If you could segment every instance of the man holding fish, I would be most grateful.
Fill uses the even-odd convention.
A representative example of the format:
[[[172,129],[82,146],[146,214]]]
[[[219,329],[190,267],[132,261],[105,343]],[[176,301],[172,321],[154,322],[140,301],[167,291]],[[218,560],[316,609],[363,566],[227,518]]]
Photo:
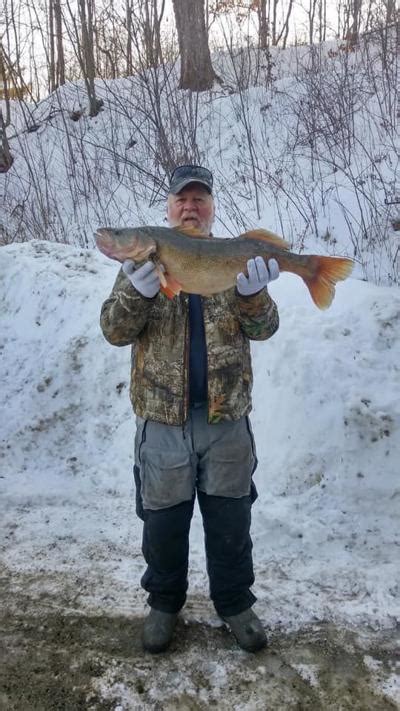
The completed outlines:
[[[304,279],[316,304],[323,309],[332,301],[335,282],[349,274],[350,260],[291,254],[285,241],[261,229],[227,241],[210,236],[215,212],[212,174],[203,166],[187,165],[177,167],[171,176],[166,215],[170,226],[97,230],[96,241],[101,251],[122,264],[111,294],[102,306],[101,325],[105,338],[115,346],[132,345],[131,399],[136,416],[135,473],[137,512],[144,522],[142,548],[147,567],[141,581],[151,609],[143,627],[143,647],[152,654],[166,650],[171,642],[179,611],[185,604],[188,581],[189,530],[196,495],[203,520],[210,595],[219,616],[226,622],[241,648],[255,653],[267,643],[264,627],[252,608],[256,599],[251,590],[254,580],[250,531],[251,507],[257,495],[252,479],[257,463],[255,447],[248,415],[251,409],[252,372],[249,340],[267,340],[277,331],[279,323],[277,308],[267,291],[267,284],[279,276],[280,268],[296,272]]]

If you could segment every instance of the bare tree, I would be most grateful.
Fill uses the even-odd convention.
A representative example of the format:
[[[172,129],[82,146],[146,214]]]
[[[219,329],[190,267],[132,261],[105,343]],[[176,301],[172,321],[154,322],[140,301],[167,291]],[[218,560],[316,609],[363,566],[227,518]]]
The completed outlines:
[[[270,31],[271,41],[273,47],[277,45],[282,34],[283,30],[279,33],[278,28],[278,19],[277,19],[279,0],[257,0],[253,5],[255,5],[258,13],[259,27],[259,39],[260,47],[264,48],[268,45],[265,42]],[[289,12],[287,18],[287,23],[291,12],[292,0],[289,1]]]
[[[6,125],[4,121],[2,111],[0,107],[0,173],[4,173],[8,171],[12,164],[13,160],[10,149],[6,133]]]
[[[142,0],[135,9],[131,5],[130,14],[130,25],[128,28],[128,33],[131,45],[134,34],[136,50],[140,55],[140,62],[141,68],[153,68],[158,66],[162,59],[161,36],[161,25],[165,9],[165,0],[147,0]]]
[[[50,93],[54,91],[56,87],[55,70],[55,38],[54,21],[53,4],[52,0],[49,0],[48,7],[48,25],[49,47],[48,69],[49,73],[49,87]]]
[[[319,0],[319,43],[326,41],[327,19],[327,11],[326,0]]]
[[[127,76],[131,76],[133,72],[133,68],[132,45],[133,44],[132,37],[132,24],[133,4],[133,0],[126,0],[126,17],[125,21],[127,34],[126,47],[126,72]]]
[[[78,0],[78,9],[81,27],[81,34],[82,52],[84,71],[84,77],[89,99],[90,111],[90,116],[95,116],[98,112],[98,103],[96,98],[94,81],[95,79],[94,39],[93,25],[94,5],[94,0]]]
[[[211,89],[215,81],[219,80],[212,66],[205,21],[204,6],[204,0],[173,0],[173,5],[176,23],[181,63],[181,71],[179,89],[190,89],[194,91],[203,91]]]
[[[282,47],[285,48],[287,42],[289,31],[289,24],[294,2],[294,0],[290,0],[287,7],[286,12],[282,26],[279,32],[277,31],[276,22],[276,10],[277,0],[273,0],[274,3],[275,13],[273,36],[273,45],[276,46],[282,41]]]
[[[9,82],[8,73],[6,69],[2,44],[0,42],[0,82],[2,85],[2,90],[0,93],[0,98],[4,99],[5,103],[5,110],[6,112],[5,123],[2,118],[4,128],[10,124],[10,105]]]
[[[343,15],[341,22],[342,22],[342,28],[341,35],[346,41],[349,48],[357,44],[361,27],[362,15],[362,0],[344,0],[343,4],[339,8],[339,23],[340,21],[340,10]],[[367,13],[367,20],[371,12],[373,3],[371,1]]]
[[[360,30],[361,18],[362,0],[351,0],[350,4],[351,24],[349,28],[349,33],[346,38],[351,46],[353,46],[358,43]]]
[[[308,14],[309,26],[309,44],[312,45],[314,44],[315,18],[316,16],[317,4],[317,0],[309,0],[309,6],[307,14]]]
[[[73,30],[66,25],[70,40],[73,45],[85,83],[89,101],[89,115],[92,117],[97,115],[102,105],[103,101],[96,98],[95,83],[94,33],[93,21],[94,19],[94,0],[78,0],[78,14],[80,26],[80,32],[70,0],[66,0],[66,4],[73,26]]]
[[[289,0],[286,9],[279,0],[253,0],[250,6],[250,10],[256,10],[258,17],[258,23],[259,45],[261,49],[267,48],[269,43],[276,47],[281,41],[285,48],[289,31],[289,23],[292,11],[294,0]],[[278,10],[280,3],[282,6],[282,13],[283,22],[278,23]]]
[[[145,18],[144,25],[145,51],[148,67],[157,67],[161,54],[160,28],[165,6],[165,0],[162,1],[160,12],[158,9],[158,0],[144,0],[144,7]]]
[[[22,65],[22,55],[24,42],[21,18],[21,6],[13,0],[7,0],[3,6],[3,11],[0,15],[0,27],[1,31],[0,40],[0,48],[4,88],[4,92],[8,98],[22,98],[26,94],[31,94],[31,88],[24,80],[24,69]]]
[[[268,31],[269,33],[267,14],[267,0],[260,0],[257,4],[258,21],[259,29],[259,45],[261,49],[266,49],[268,46]]]
[[[61,7],[60,0],[53,0],[54,6],[54,16],[56,40],[56,56],[57,56],[55,69],[56,81],[56,87],[65,84],[65,64],[63,38],[63,28]]]
[[[94,50],[95,72],[96,76],[109,79],[114,79],[118,77],[123,70],[122,58],[125,54],[124,42],[121,36],[121,27],[123,24],[123,19],[118,15],[112,2],[96,14],[93,24],[94,38]]]
[[[307,12],[308,18],[308,41],[311,47],[316,42],[320,43],[326,40],[327,30],[327,0],[309,0]],[[293,0],[290,0],[290,12],[293,4]],[[340,13],[340,8],[339,6],[338,13]],[[357,3],[359,0],[355,0]]]

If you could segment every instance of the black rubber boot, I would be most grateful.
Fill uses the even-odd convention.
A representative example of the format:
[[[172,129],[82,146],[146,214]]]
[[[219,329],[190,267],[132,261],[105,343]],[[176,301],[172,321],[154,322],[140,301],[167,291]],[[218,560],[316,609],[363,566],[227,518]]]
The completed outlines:
[[[250,607],[237,615],[222,617],[223,621],[227,624],[240,647],[246,651],[251,652],[259,651],[267,645],[267,637],[260,620]]]
[[[169,613],[158,610],[152,607],[143,626],[142,640],[143,648],[147,651],[153,653],[159,653],[165,651],[170,645],[177,619],[179,613]]]

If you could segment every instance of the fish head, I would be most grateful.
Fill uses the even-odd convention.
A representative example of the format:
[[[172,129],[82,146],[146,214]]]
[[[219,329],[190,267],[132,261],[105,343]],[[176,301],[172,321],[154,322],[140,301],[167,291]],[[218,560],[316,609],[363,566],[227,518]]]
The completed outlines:
[[[156,244],[152,236],[146,228],[115,228],[104,227],[97,229],[95,235],[96,245],[100,251],[108,257],[116,260],[122,263],[127,259],[139,262],[147,260],[150,255],[156,251]]]

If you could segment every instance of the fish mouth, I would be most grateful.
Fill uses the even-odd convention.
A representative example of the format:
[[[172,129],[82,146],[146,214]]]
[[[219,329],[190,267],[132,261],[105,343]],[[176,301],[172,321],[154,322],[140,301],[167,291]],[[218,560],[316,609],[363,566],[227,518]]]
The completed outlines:
[[[98,228],[94,234],[96,244],[98,248],[105,256],[109,257],[114,258],[112,246],[113,246],[111,236],[107,228]]]
[[[99,238],[103,239],[109,237],[109,232],[107,228],[98,228],[94,234],[97,241],[98,237]]]

